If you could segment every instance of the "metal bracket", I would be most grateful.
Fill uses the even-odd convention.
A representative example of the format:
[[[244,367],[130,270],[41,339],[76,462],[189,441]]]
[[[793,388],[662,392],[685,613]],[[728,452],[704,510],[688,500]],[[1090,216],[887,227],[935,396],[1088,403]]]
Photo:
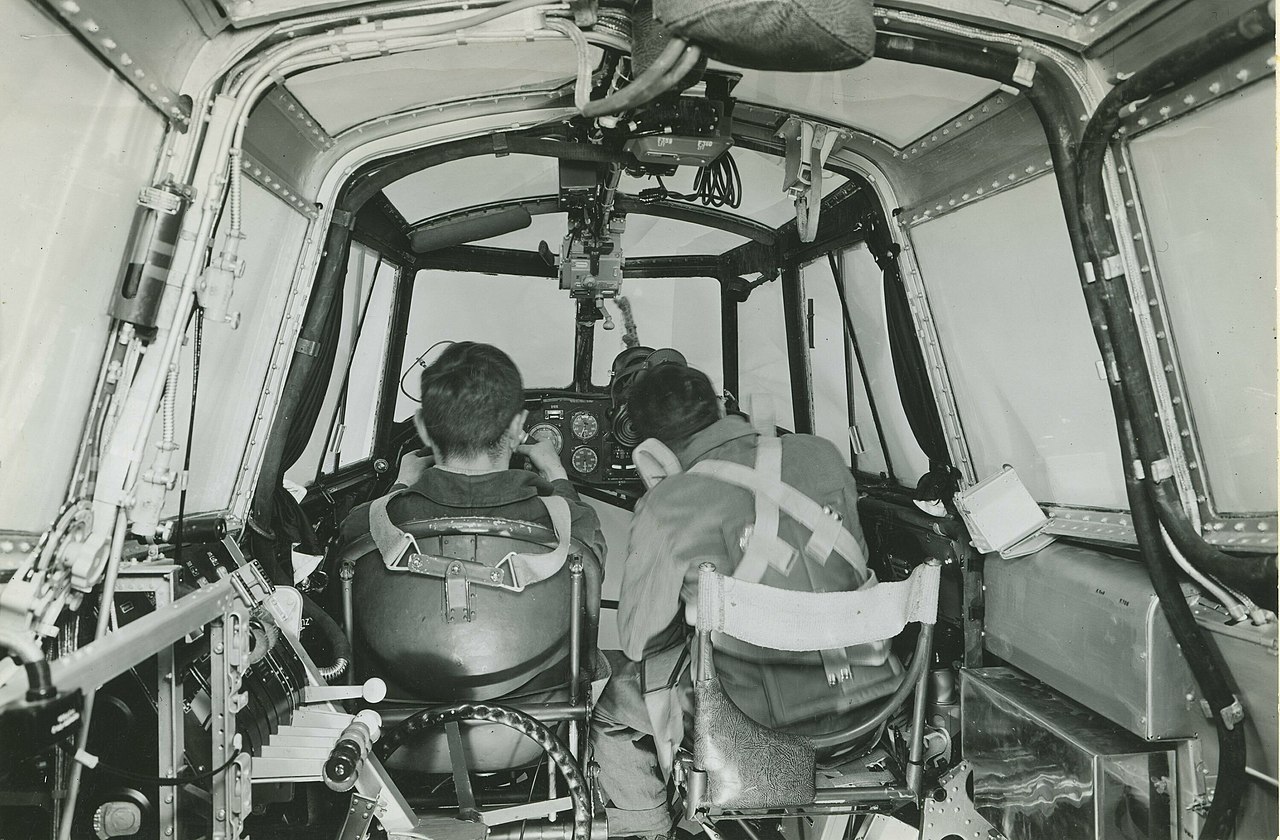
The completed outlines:
[[[1004,835],[979,813],[967,792],[967,786],[973,768],[967,760],[959,763],[939,779],[939,784],[933,795],[924,797],[920,840],[940,840],[947,837],[980,838],[984,840],[1004,840]]]
[[[1110,280],[1122,275],[1124,272],[1123,260],[1119,254],[1114,254],[1103,259],[1102,264],[1102,272],[1104,278]]]
[[[1159,460],[1152,462],[1149,470],[1151,478],[1157,483],[1173,477],[1174,473],[1171,461],[1167,457]]]
[[[466,622],[470,622],[474,616],[473,612],[469,609],[469,601],[470,595],[468,578],[461,561],[454,561],[448,565],[445,571],[444,597],[445,601],[444,605],[446,622],[451,623],[457,621],[459,617]],[[429,558],[437,561],[441,558]]]
[[[367,837],[374,814],[377,799],[353,793],[349,809],[338,836],[338,840],[363,840]]]
[[[1012,81],[1024,87],[1030,87],[1032,86],[1037,67],[1033,61],[1025,58],[1020,58],[1017,62],[1015,69],[1012,75]]]
[[[802,242],[814,242],[818,228],[822,196],[823,168],[829,156],[849,139],[850,133],[841,129],[797,118],[790,118],[775,135],[783,139],[786,152],[783,191],[791,196],[795,202],[798,233]]]
[[[1233,697],[1234,702],[1231,705],[1220,710],[1219,714],[1224,724],[1228,730],[1234,729],[1235,725],[1241,723],[1245,717],[1244,709],[1238,697]]]

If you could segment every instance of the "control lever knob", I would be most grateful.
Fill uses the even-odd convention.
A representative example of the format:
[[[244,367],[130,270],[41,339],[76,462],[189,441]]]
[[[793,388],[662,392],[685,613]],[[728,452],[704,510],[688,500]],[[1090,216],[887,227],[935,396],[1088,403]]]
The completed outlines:
[[[346,686],[324,686],[314,685],[305,687],[303,702],[308,703],[327,701],[355,699],[361,699],[368,703],[373,704],[381,702],[387,696],[387,685],[381,678],[373,677],[360,685]]]
[[[324,766],[323,773],[326,786],[337,792],[344,792],[354,787],[360,767],[366,758],[373,743],[381,736],[381,717],[373,710],[364,710],[356,715],[340,735]]]

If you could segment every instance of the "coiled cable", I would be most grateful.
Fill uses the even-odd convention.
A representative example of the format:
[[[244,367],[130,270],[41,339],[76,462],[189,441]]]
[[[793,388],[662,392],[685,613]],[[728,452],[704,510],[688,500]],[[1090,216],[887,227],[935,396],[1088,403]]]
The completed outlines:
[[[659,186],[640,191],[638,198],[645,202],[675,199],[691,202],[699,202],[705,206],[720,208],[725,206],[735,209],[740,207],[743,193],[741,175],[730,152],[725,151],[720,157],[700,168],[695,176],[692,193],[682,193],[668,189],[660,176],[655,176]]]

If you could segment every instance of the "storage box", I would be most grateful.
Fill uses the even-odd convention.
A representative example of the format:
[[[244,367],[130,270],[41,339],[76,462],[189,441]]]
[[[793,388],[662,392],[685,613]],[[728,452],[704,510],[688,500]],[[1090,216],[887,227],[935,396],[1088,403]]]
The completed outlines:
[[[962,739],[964,754],[973,766],[973,801],[979,813],[1011,840],[1044,840],[1049,837],[1077,840],[1167,840],[1175,836],[1177,820],[1173,797],[1176,793],[1175,744],[1150,744],[1060,695],[1039,682],[1009,667],[961,671]]]
[[[1202,721],[1196,686],[1185,664],[1150,583],[1145,566],[1084,548],[1056,543],[1029,557],[1012,561],[989,557],[983,571],[986,589],[985,642],[991,653],[1145,739],[1193,737],[1197,734],[1196,718]]]

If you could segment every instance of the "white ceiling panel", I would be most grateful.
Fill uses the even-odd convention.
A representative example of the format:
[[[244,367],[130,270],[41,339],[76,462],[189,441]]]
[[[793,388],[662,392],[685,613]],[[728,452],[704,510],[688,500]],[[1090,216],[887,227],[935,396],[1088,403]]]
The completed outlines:
[[[859,67],[846,71],[822,73],[790,73],[747,71],[732,93],[736,99],[794,111],[860,129],[901,147],[996,91],[997,82],[946,70],[878,59],[873,59]]]
[[[287,82],[288,89],[332,135],[372,119],[418,107],[518,90],[549,90],[572,80],[576,73],[575,53],[568,41],[550,40],[504,44],[466,44],[329,65],[296,75]]]

